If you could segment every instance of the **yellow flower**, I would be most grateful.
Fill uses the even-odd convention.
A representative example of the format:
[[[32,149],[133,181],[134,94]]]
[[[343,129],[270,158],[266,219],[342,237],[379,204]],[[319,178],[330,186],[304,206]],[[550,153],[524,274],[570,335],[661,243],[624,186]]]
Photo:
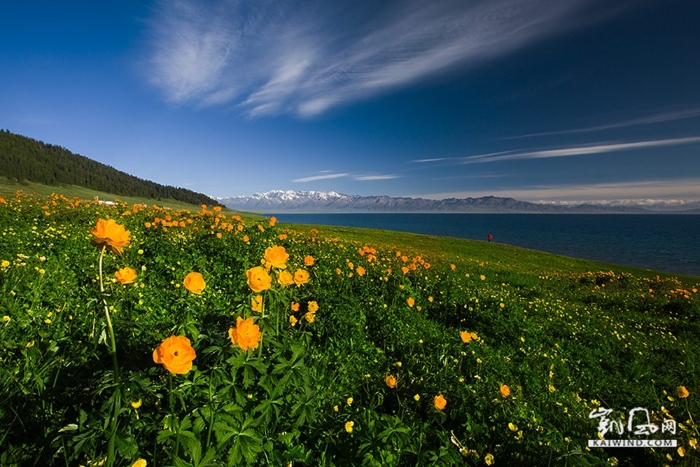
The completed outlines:
[[[4,268],[2,269],[8,268],[11,263],[10,262],[6,260],[2,260],[1,264],[0,262],[0,267]]]
[[[2,321],[3,319],[3,322],[7,323],[12,319],[8,316],[7,315],[3,316]]]
[[[677,449],[677,452],[680,457],[684,457],[685,455],[685,449],[681,446],[680,445]]]
[[[697,449],[697,444],[698,446],[697,440],[694,438],[690,439],[689,438],[688,442],[691,447],[695,449]]]
[[[556,387],[555,389],[554,385],[550,384],[548,387],[550,393],[552,393],[556,391]]]
[[[283,246],[273,246],[266,249],[265,252],[264,258],[267,264],[279,269],[285,269],[287,260],[288,260],[289,256]]]
[[[196,352],[191,346],[189,339],[184,336],[171,336],[163,341],[153,352],[153,359],[156,364],[161,364],[169,371],[174,374],[185,374],[191,370],[192,362],[196,357]]]
[[[277,279],[279,283],[283,286],[288,286],[294,284],[294,278],[292,274],[288,271],[280,271],[277,275]]]
[[[434,404],[435,408],[439,410],[443,410],[446,406],[447,402],[445,398],[440,394],[434,397]]]
[[[676,391],[679,398],[687,398],[689,395],[690,394],[688,390],[683,386],[679,386]]]
[[[415,401],[419,401],[420,400],[420,396],[419,394],[415,394],[413,398],[414,398]]]
[[[310,301],[308,304],[308,311],[312,313],[314,313],[318,311],[319,307],[316,301]]]
[[[258,312],[262,312],[263,308],[263,298],[261,295],[257,295],[251,298],[251,306],[252,310]]]
[[[349,397],[346,402],[347,402],[347,405],[352,405],[353,401],[353,398],[351,397]]]
[[[514,424],[511,422],[509,422],[508,427],[511,431],[518,431],[518,427]]]
[[[396,378],[392,375],[388,375],[387,377],[386,375],[385,381],[388,387],[392,388],[392,389],[396,387],[397,383]]]
[[[503,398],[507,398],[510,394],[510,389],[507,385],[503,384],[501,384],[500,387],[499,392],[500,390],[500,394]]]
[[[192,293],[197,294],[201,294],[204,289],[206,284],[201,273],[197,272],[191,272],[184,278],[183,284],[186,289]]]
[[[309,280],[309,276],[308,272],[302,269],[298,269],[294,274],[294,281],[298,287],[299,286],[300,286],[307,283]]]
[[[311,312],[307,312],[304,316],[305,319],[310,323],[314,323],[315,321],[315,313]]]
[[[140,398],[139,400],[134,402],[132,400],[131,405],[133,409],[138,409],[140,408],[142,404],[142,400]]]
[[[271,278],[265,269],[259,266],[256,266],[245,272],[248,279],[248,284],[252,291],[258,293],[270,289],[271,285]]]
[[[461,331],[460,334],[461,339],[464,343],[468,343],[472,340],[478,340],[479,338],[477,334],[475,332]]]
[[[489,466],[493,465],[494,461],[494,457],[492,454],[488,453],[484,458],[484,462]]]
[[[257,349],[261,336],[259,326],[253,323],[253,318],[248,318],[244,320],[240,317],[237,317],[237,322],[236,327],[230,328],[228,333],[231,340],[234,345],[238,345],[244,352],[250,348]]]
[[[113,219],[103,220],[105,219],[98,219],[95,229],[89,232],[94,236],[91,242],[94,246],[101,248],[106,247],[116,254],[121,254],[124,247],[130,245],[130,232],[125,230],[124,226],[116,223]]]
[[[295,326],[296,325],[298,321],[296,317],[294,315],[290,315],[289,320],[289,321],[292,326]]]
[[[307,255],[304,259],[304,264],[308,267],[310,267],[314,265],[315,261],[314,257],[310,255]]]
[[[352,421],[347,421],[345,425],[345,430],[349,433],[351,433],[353,430],[354,422]]]
[[[147,465],[147,461],[141,458],[140,458],[134,462],[131,467],[146,467]]]
[[[132,283],[136,279],[137,275],[135,270],[129,267],[125,267],[115,272],[115,276],[117,281],[122,284],[128,284]]]
[[[336,404],[333,408],[334,411],[337,412],[339,411],[339,406],[337,405]]]

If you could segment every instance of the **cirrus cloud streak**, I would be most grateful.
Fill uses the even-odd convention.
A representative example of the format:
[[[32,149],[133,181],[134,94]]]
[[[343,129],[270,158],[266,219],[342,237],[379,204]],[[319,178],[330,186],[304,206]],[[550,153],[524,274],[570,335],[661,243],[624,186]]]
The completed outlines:
[[[595,0],[487,0],[465,2],[460,0],[429,1],[425,0],[312,2],[257,0],[253,2],[191,2],[176,0],[161,3],[151,22],[149,73],[151,82],[173,103],[203,106],[236,103],[251,117],[288,113],[308,117],[379,94],[388,92],[436,73],[445,72],[456,66],[468,66],[509,53],[543,38],[601,19],[619,9],[619,4],[598,10],[595,18],[583,14],[584,8]]]

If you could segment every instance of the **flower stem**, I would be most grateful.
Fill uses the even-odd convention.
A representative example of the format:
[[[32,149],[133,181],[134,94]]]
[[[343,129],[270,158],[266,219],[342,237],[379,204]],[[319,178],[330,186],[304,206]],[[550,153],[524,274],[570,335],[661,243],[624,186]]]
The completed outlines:
[[[109,311],[109,307],[104,297],[105,290],[103,279],[103,259],[106,246],[103,246],[99,259],[99,273],[100,291],[104,298],[102,298],[105,312],[106,321],[110,339],[110,353],[112,358],[114,373],[114,378],[115,390],[113,407],[114,411],[111,417],[108,435],[108,445],[107,466],[111,467],[115,461],[116,443],[116,436],[118,421],[118,416],[120,411],[121,405],[119,382],[119,369],[116,351],[116,341]]]
[[[99,272],[100,290],[103,295],[103,302],[107,326],[109,332],[110,342],[110,352],[112,357],[114,372],[114,381],[117,386],[119,383],[119,369],[116,351],[116,341],[109,311],[109,307],[104,297],[105,288],[104,290],[102,266],[105,247],[103,247],[99,258]]]

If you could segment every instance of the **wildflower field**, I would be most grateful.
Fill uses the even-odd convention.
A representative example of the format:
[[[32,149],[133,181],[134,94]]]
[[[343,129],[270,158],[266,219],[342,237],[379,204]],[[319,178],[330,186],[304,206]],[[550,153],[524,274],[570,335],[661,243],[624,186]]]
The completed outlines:
[[[700,300],[698,278],[676,278],[641,270],[619,268],[490,243],[353,229],[288,226],[247,218],[206,206],[190,211],[121,203],[113,207],[59,195],[36,196],[19,193],[0,199],[0,465],[130,466],[325,465],[345,466],[560,465],[699,465]],[[588,447],[588,440],[675,440],[675,447],[635,448]]]

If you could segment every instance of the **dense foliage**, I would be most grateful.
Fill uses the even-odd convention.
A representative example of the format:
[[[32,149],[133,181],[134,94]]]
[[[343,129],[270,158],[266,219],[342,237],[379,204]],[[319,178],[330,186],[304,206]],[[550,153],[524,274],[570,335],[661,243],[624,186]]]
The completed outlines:
[[[67,185],[76,185],[117,195],[142,197],[154,199],[171,199],[197,205],[203,204],[218,205],[216,201],[205,195],[187,189],[161,185],[152,181],[144,180],[83,156],[75,154],[62,147],[45,143],[23,136],[14,134],[6,130],[0,130],[0,175],[19,181],[30,181],[52,186]]]
[[[528,266],[465,256],[459,245],[481,245],[496,255],[507,247],[459,240],[449,254],[416,251],[411,239],[428,238],[395,234],[393,245],[379,244],[369,232],[362,243],[312,230],[244,220],[207,207],[196,213],[135,205],[106,206],[56,195],[44,199],[20,194],[0,202],[0,465],[117,465],[121,466],[328,465],[342,466],[465,465],[697,465],[700,363],[700,285],[652,275],[645,277],[609,270],[575,272],[552,269],[548,254],[529,256],[539,261]],[[591,412],[611,409],[610,419],[621,427],[629,410],[645,407],[654,425],[673,419],[677,430],[645,435],[609,432],[606,439],[676,439],[678,447],[651,449],[588,448],[587,441],[603,435]]]

